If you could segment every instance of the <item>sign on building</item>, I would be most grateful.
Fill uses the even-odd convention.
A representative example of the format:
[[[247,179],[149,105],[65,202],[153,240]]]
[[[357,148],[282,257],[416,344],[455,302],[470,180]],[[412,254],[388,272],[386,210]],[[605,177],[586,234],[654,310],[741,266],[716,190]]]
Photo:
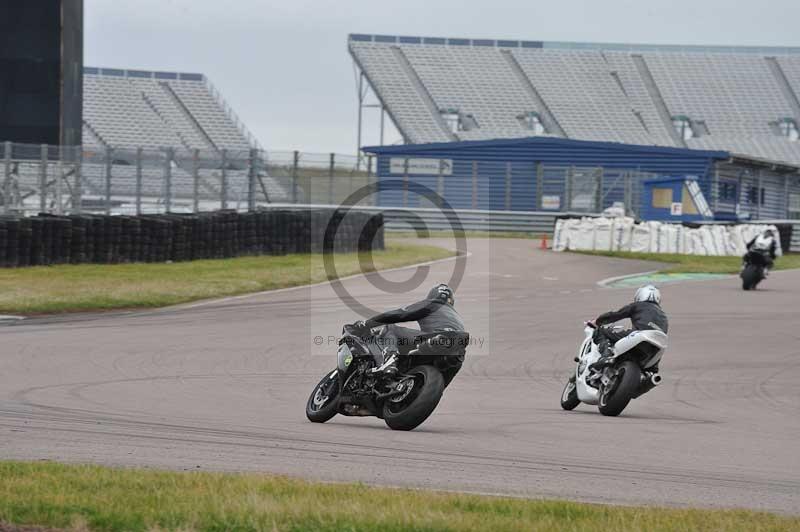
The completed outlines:
[[[541,205],[542,203],[542,209],[547,210],[560,210],[561,206],[561,199],[560,195],[543,195]]]
[[[390,173],[403,175],[407,174],[412,175],[437,175],[441,172],[442,175],[452,175],[453,167],[453,163],[452,159],[418,158],[406,158],[392,157],[390,160]]]

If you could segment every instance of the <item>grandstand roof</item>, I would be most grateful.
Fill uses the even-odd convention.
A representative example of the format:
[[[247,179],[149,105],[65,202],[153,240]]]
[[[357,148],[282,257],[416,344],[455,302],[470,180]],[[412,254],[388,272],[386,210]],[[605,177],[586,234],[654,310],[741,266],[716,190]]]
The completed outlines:
[[[502,39],[446,38],[438,37],[402,36],[363,34],[351,34],[347,37],[350,41],[398,44],[414,44],[491,47],[584,50],[630,51],[673,52],[736,53],[773,54],[800,54],[800,47],[760,46],[708,45],[645,44],[639,43],[595,43],[560,41],[545,41]]]
[[[407,143],[464,141],[539,136],[728,152],[760,159],[800,165],[800,47],[756,47],[583,43],[353,34],[349,36],[349,51]]]

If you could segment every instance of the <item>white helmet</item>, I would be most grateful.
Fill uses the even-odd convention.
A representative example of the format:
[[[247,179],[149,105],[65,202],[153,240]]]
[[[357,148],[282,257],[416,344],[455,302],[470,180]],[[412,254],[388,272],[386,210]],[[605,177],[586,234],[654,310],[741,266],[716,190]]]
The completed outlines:
[[[639,288],[636,292],[634,298],[634,302],[642,302],[647,301],[655,303],[660,305],[661,301],[661,296],[660,292],[658,288],[652,285],[646,285]]]

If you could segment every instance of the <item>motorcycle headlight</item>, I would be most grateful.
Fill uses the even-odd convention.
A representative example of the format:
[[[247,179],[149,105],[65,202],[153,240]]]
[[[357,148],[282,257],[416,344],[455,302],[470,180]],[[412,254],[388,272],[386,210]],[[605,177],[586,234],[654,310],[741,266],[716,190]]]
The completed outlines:
[[[352,362],[353,356],[349,346],[345,343],[340,345],[338,352],[338,357],[337,366],[340,371],[345,372],[349,366]]]

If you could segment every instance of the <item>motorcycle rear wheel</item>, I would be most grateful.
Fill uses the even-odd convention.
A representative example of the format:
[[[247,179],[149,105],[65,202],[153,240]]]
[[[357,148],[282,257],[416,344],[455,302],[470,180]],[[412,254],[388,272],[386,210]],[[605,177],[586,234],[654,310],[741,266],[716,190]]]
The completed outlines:
[[[319,423],[324,423],[334,417],[338,412],[339,380],[337,371],[334,376],[332,372],[325,375],[319,383],[314,388],[307,402],[306,411],[307,418],[312,422]]]
[[[383,409],[383,417],[386,424],[393,430],[412,430],[425,421],[433,413],[441,398],[445,387],[442,373],[434,367],[429,365],[421,365],[413,368],[404,374],[411,378],[412,386],[407,394],[386,399]]]
[[[609,385],[601,385],[600,390],[600,394],[598,407],[601,414],[608,416],[618,416],[627,406],[640,386],[642,375],[640,367],[635,363],[629,360],[623,362],[617,369],[617,374]]]
[[[570,411],[577,407],[581,401],[578,399],[576,383],[571,377],[566,384],[562,393],[560,404],[561,404],[562,409]]]

